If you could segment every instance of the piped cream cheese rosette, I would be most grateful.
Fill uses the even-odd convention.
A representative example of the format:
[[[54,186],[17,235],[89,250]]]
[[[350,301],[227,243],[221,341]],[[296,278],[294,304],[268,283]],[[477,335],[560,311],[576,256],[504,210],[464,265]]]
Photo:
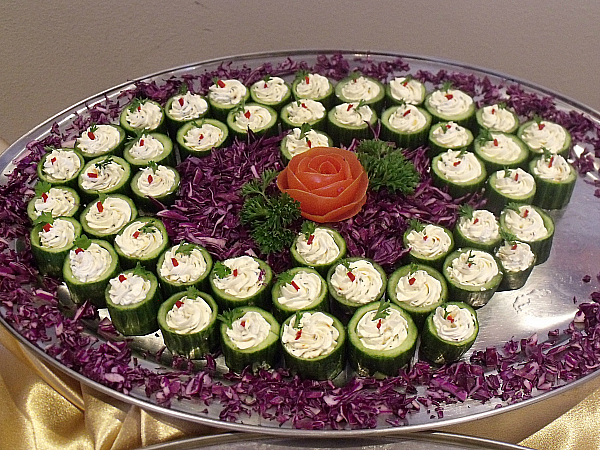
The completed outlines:
[[[122,158],[111,155],[96,158],[90,161],[84,166],[78,177],[78,183],[79,191],[83,199],[88,201],[101,194],[129,194],[129,182],[131,174],[131,168],[127,161]]]
[[[504,273],[504,276],[499,289],[502,290],[511,290],[521,288],[526,282],[535,264],[535,256],[530,247],[527,243],[515,241],[505,241],[496,251],[495,255]]]
[[[454,240],[452,232],[446,228],[435,224],[424,224],[414,220],[410,225],[404,235],[403,240],[405,247],[409,249],[409,259],[414,263],[427,265],[441,270],[445,257],[454,249]]]
[[[49,183],[56,187],[61,186],[68,186],[73,188],[77,188],[77,178],[85,163],[84,157],[77,150],[65,148],[53,148],[44,155],[42,157],[36,168],[37,174],[40,181]]]
[[[519,126],[519,119],[516,113],[508,108],[503,104],[494,104],[485,106],[477,110],[476,115],[476,119],[480,129],[485,129],[491,131],[496,131],[506,133],[514,133]]]
[[[193,286],[200,290],[204,290],[208,288],[208,277],[213,265],[212,257],[204,248],[199,245],[191,243],[180,243],[166,250],[160,257],[157,263],[156,272],[159,278],[163,292],[168,296]]]
[[[536,265],[541,264],[547,260],[550,254],[554,232],[554,222],[551,217],[539,208],[529,204],[525,205],[509,204],[502,212],[500,218],[500,226],[506,233],[514,235],[516,240],[529,244],[533,252],[536,256]]]
[[[333,141],[328,135],[321,131],[313,130],[312,128],[303,126],[302,128],[295,127],[282,139],[281,146],[281,155],[287,160],[291,160],[292,157],[305,152],[314,147],[330,147],[333,145]]]
[[[184,123],[189,121],[203,118],[209,111],[209,105],[205,98],[201,95],[189,91],[184,93],[180,93],[170,98],[165,105],[165,113],[173,128],[176,129]]]
[[[465,127],[452,121],[446,122],[438,122],[431,127],[428,134],[428,140],[430,148],[430,154],[434,156],[449,150],[456,150],[460,151],[472,149],[473,139],[473,135],[471,131]]]
[[[173,143],[167,135],[155,132],[151,133],[146,132],[141,134],[135,139],[133,139],[125,146],[123,154],[126,161],[135,169],[139,169],[147,166],[151,162],[158,164],[175,165],[175,155],[173,151]]]
[[[28,215],[33,222],[44,213],[51,214],[53,218],[60,217],[71,217],[75,215],[79,208],[80,204],[80,198],[78,194],[74,189],[60,186],[56,187],[50,187],[51,185],[41,182],[36,185],[36,196],[29,201],[27,208]]]
[[[118,232],[131,220],[137,217],[137,209],[134,203],[130,198],[123,195],[115,194],[106,196],[102,196],[93,201],[88,204],[81,214],[80,221],[85,232],[96,237],[108,239],[112,241]]]
[[[288,102],[291,97],[291,88],[281,77],[276,77],[266,76],[265,78],[254,83],[250,88],[250,94],[253,101],[260,104],[272,107],[276,110],[280,110],[283,105]]]
[[[229,129],[226,124],[218,120],[205,118],[205,119],[189,122],[181,126],[177,132],[176,139],[178,147],[180,151],[181,158],[184,159],[188,156],[205,156],[210,154],[213,149],[224,147],[228,141],[229,137]]]
[[[352,103],[361,101],[370,106],[375,111],[381,110],[383,104],[383,100],[385,96],[385,88],[381,82],[371,77],[365,76],[355,72],[350,76],[339,81],[335,87],[335,94],[340,103]]]
[[[378,117],[374,108],[362,101],[343,103],[334,107],[327,113],[328,127],[328,131],[335,143],[339,142],[345,145],[350,145],[353,139],[364,139],[369,137],[370,129],[377,121]]]
[[[165,116],[162,106],[157,102],[152,100],[135,98],[127,105],[123,109],[120,116],[120,125],[129,136],[135,136],[139,131],[155,132],[165,132],[166,128],[164,124]]]
[[[466,93],[460,90],[451,88],[450,86],[445,86],[440,89],[433,91],[425,97],[424,105],[429,113],[434,117],[434,122],[453,121],[460,125],[469,129],[474,129],[475,117],[475,104],[472,97]]]
[[[144,167],[137,171],[135,175],[131,178],[130,186],[132,194],[135,199],[137,204],[143,205],[144,209],[152,211],[161,209],[161,205],[170,205],[174,202],[180,182],[180,175],[174,167],[152,164],[150,166]]]
[[[546,151],[552,154],[558,154],[567,159],[571,144],[571,135],[564,127],[556,123],[536,117],[535,119],[524,123],[519,128],[516,135],[527,145],[532,153],[540,155]]]
[[[461,207],[459,213],[459,217],[454,232],[455,241],[457,247],[472,247],[491,252],[500,244],[501,240],[498,221],[495,215],[490,211],[483,209],[474,210],[470,205],[466,204]]]
[[[213,116],[219,120],[225,121],[229,112],[248,100],[250,97],[250,92],[239,80],[233,79],[215,79],[214,84],[209,87],[209,91],[207,96]]]
[[[432,158],[431,166],[431,172],[434,185],[440,188],[447,187],[450,194],[455,197],[459,197],[466,194],[473,193],[482,188],[487,178],[487,173],[483,164],[474,153],[468,151],[456,150],[448,150]]]
[[[30,235],[31,250],[37,264],[38,268],[42,274],[48,274],[59,277],[62,275],[64,261],[76,238],[80,237],[82,229],[80,224],[74,219],[70,217],[63,217],[54,219],[47,214],[39,219],[31,230]]]
[[[119,256],[122,266],[128,268],[134,267],[139,262],[149,270],[154,270],[159,257],[167,247],[169,242],[167,231],[163,224],[159,219],[150,217],[140,217],[133,220],[124,226],[115,237],[115,249]]]
[[[336,231],[330,228],[324,227],[316,227],[308,232],[299,233],[290,250],[292,257],[297,265],[311,267],[317,270],[323,276],[325,277],[330,267],[346,255],[346,243],[342,236]]]
[[[272,292],[273,312],[276,318],[281,322],[291,315],[298,311],[311,310],[319,310],[328,311],[327,283],[323,278],[315,269],[308,267],[295,267],[279,275],[273,287]]]
[[[509,203],[531,203],[535,196],[537,189],[537,184],[533,176],[529,173],[520,168],[515,169],[501,169],[491,175],[487,182],[485,194],[488,200],[485,207],[498,214]]]
[[[76,138],[74,148],[80,152],[86,159],[91,159],[110,154],[120,154],[123,148],[125,137],[125,131],[120,126],[111,124],[105,125],[92,125],[82,132],[80,136]]]
[[[533,159],[529,164],[529,170],[535,179],[537,188],[533,203],[543,209],[559,209],[565,207],[569,202],[576,184],[577,178],[577,171],[572,165],[568,163],[564,157],[558,154],[554,155],[548,153],[540,157]]]
[[[250,133],[257,135],[265,135],[274,132],[276,126],[278,115],[274,109],[268,106],[255,103],[249,103],[243,105],[230,111],[227,117],[227,124],[234,135],[236,135],[241,138],[245,138]]]
[[[382,138],[395,142],[399,148],[414,148],[426,143],[432,120],[431,115],[423,109],[408,103],[400,103],[402,104],[392,106],[382,112],[381,120],[382,126]]]
[[[292,93],[295,100],[304,99],[309,99],[318,101],[323,104],[326,108],[330,108],[334,97],[334,84],[326,77],[316,73],[310,73],[301,71],[297,73],[292,84]]]
[[[282,127],[290,129],[296,127],[301,127],[304,123],[308,124],[315,129],[323,129],[327,110],[322,103],[318,101],[310,99],[298,99],[284,106],[281,111],[280,116],[282,123]]]
[[[392,79],[386,87],[386,92],[387,96],[393,103],[402,104],[404,103],[414,105],[421,105],[425,99],[426,93],[426,89],[424,84],[408,75],[409,76],[399,76]]]

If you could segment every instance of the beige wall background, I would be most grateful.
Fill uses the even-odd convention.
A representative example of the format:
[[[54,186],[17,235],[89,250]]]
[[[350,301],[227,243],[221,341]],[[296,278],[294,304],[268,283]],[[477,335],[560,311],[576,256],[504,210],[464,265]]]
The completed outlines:
[[[127,80],[172,67],[216,57],[272,50],[301,49],[323,49],[376,50],[439,57],[487,68],[540,84],[600,110],[600,2],[596,0],[516,0],[494,1],[461,0],[450,2],[381,0],[368,2],[311,0],[293,1],[262,0],[258,1],[209,0],[49,1],[30,1],[0,0],[0,136],[10,143],[50,116],[91,95]]]

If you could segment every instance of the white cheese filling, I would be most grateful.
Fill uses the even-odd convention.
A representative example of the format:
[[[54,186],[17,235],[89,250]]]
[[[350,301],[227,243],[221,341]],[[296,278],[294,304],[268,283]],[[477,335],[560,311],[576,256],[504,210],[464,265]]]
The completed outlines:
[[[517,239],[529,242],[543,239],[548,236],[548,231],[545,226],[542,216],[530,205],[519,206],[519,212],[512,209],[507,209],[505,213],[505,224],[509,231],[515,235]]]
[[[448,252],[452,243],[450,236],[446,233],[444,229],[435,225],[427,224],[422,231],[411,230],[407,235],[408,244],[412,251],[427,258],[434,258]]]
[[[496,103],[495,105],[486,106],[482,109],[481,118],[483,125],[488,129],[495,131],[508,132],[514,128],[516,124],[515,117],[511,112],[504,108],[499,107]]]
[[[517,242],[512,243],[506,242],[497,251],[496,256],[501,262],[504,269],[509,272],[518,272],[523,271],[532,266],[535,256],[527,243]]]
[[[443,125],[436,127],[431,134],[431,138],[440,145],[445,147],[458,148],[466,146],[469,142],[471,137],[465,128],[451,121]]]
[[[270,323],[259,313],[255,311],[247,311],[244,315],[233,322],[231,328],[227,328],[226,334],[232,342],[238,349],[245,350],[258,346],[265,341],[271,329]]]
[[[437,90],[432,93],[427,100],[430,107],[440,115],[449,117],[458,116],[468,112],[473,104],[473,99],[468,95],[460,90],[452,89],[446,90]]]
[[[53,217],[58,217],[66,215],[74,209],[76,205],[74,196],[71,192],[61,188],[50,188],[49,191],[34,201],[34,211],[37,218],[43,213],[51,213]]]
[[[120,141],[120,133],[116,127],[109,125],[96,125],[94,131],[92,131],[92,127],[88,127],[76,140],[78,148],[82,151],[91,155],[104,153],[116,147]]]
[[[361,344],[365,347],[372,350],[379,351],[393,350],[402,345],[408,336],[408,323],[404,317],[394,308],[388,308],[388,315],[384,318],[374,319],[377,312],[376,310],[369,311],[361,317],[357,325],[356,332]]]
[[[331,278],[331,283],[338,295],[353,303],[360,304],[365,304],[377,299],[381,291],[383,285],[383,281],[381,275],[371,262],[363,260],[349,262],[349,269],[342,264],[338,264]]]
[[[474,154],[470,152],[461,152],[457,150],[449,150],[441,154],[440,158],[437,162],[437,168],[444,177],[451,182],[456,183],[468,183],[477,179],[482,175],[482,165]]]
[[[223,140],[224,136],[224,132],[219,127],[205,123],[199,127],[195,126],[191,128],[184,136],[184,142],[187,147],[197,151],[201,151],[213,148]]]
[[[103,164],[97,163],[90,166],[80,175],[81,183],[81,187],[86,190],[93,190],[101,192],[106,191],[115,187],[122,181],[125,174],[125,168],[120,164],[114,161],[111,161],[107,164]]]
[[[344,125],[353,126],[361,126],[366,124],[364,123],[370,123],[374,113],[368,105],[359,106],[358,101],[353,103],[343,103],[336,106],[334,116],[337,121]]]
[[[125,224],[131,220],[132,211],[128,202],[123,199],[116,197],[108,197],[101,204],[102,211],[99,210],[99,201],[93,204],[86,214],[85,218],[89,227],[97,232],[104,234],[110,234],[117,233]]]
[[[551,122],[545,121],[541,121],[539,125],[534,122],[525,128],[521,136],[522,140],[526,142],[532,149],[541,152],[543,148],[554,154],[558,153],[562,149],[565,144],[567,137],[566,131],[561,125]]]
[[[126,120],[130,127],[139,130],[145,129],[150,130],[156,129],[160,124],[163,118],[163,112],[161,108],[154,103],[147,101],[143,102],[140,102],[138,106],[132,109],[128,107],[126,114]]]
[[[253,258],[249,256],[242,256],[228,259],[222,262],[231,270],[230,274],[223,278],[215,276],[213,280],[215,286],[229,295],[239,298],[247,298],[257,293],[264,286],[264,275],[258,262]]]
[[[324,76],[317,74],[309,74],[303,78],[296,86],[296,93],[299,98],[308,99],[317,99],[325,97],[330,91],[331,87],[329,80]]]
[[[295,101],[289,104],[285,109],[287,113],[288,121],[294,125],[300,126],[304,123],[309,123],[324,118],[326,110],[323,105],[317,101],[309,99],[303,99],[301,100]]]
[[[441,306],[437,308],[433,317],[433,323],[438,336],[441,339],[452,342],[462,342],[472,337],[476,330],[476,320],[472,313],[467,308],[461,308],[456,305],[449,305],[445,306]]]
[[[398,301],[406,303],[414,307],[426,307],[436,303],[440,300],[442,290],[442,286],[439,280],[429,274],[424,270],[420,269],[399,278],[395,291],[396,297]]]
[[[424,98],[424,89],[422,89],[422,84],[418,80],[410,79],[408,81],[406,77],[397,77],[390,81],[390,93],[393,98],[399,101],[403,101],[408,104],[419,104],[423,102]]]
[[[331,263],[339,256],[340,250],[333,236],[333,232],[326,229],[317,227],[312,234],[307,239],[304,233],[300,233],[296,241],[296,250],[306,263],[312,265],[318,265]]]
[[[180,283],[188,283],[193,282],[201,278],[205,273],[207,269],[207,264],[203,254],[199,249],[195,248],[190,253],[178,253],[179,245],[175,245],[165,253],[164,260],[159,269],[161,277],[171,282]]]
[[[193,299],[184,296],[167,312],[166,319],[166,323],[170,330],[178,334],[190,334],[199,332],[203,330],[209,325],[212,314],[212,310],[208,303],[203,298],[199,296]]]
[[[255,131],[264,129],[268,127],[272,119],[271,113],[265,108],[259,105],[249,105],[246,106],[234,116],[234,122],[236,126],[243,130],[249,129]]]
[[[522,154],[522,149],[514,140],[504,134],[491,132],[491,136],[493,139],[485,142],[479,149],[481,153],[489,158],[496,160],[500,164],[504,163],[507,164],[518,161]]]
[[[282,335],[281,340],[287,351],[297,358],[310,359],[329,354],[335,349],[339,336],[339,332],[335,326],[332,318],[323,313],[319,312],[311,313],[306,312],[301,315],[300,323],[296,325],[296,316],[292,318],[289,324],[285,324]]]
[[[208,95],[210,100],[220,105],[230,106],[239,104],[245,97],[248,89],[239,81],[234,79],[223,79],[209,87],[209,91]]]
[[[315,147],[325,147],[329,146],[329,139],[323,134],[311,129],[303,136],[300,128],[294,128],[287,136],[285,147],[291,157],[301,154]]]
[[[164,151],[164,145],[160,140],[149,134],[142,134],[129,150],[131,156],[136,159],[146,160],[151,161],[162,155]]]
[[[191,93],[189,91],[182,95],[176,95],[174,97],[169,110],[169,115],[174,119],[180,121],[186,121],[200,118],[204,114],[205,114],[208,108],[208,104],[204,98],[200,95]]]
[[[100,280],[107,272],[112,262],[112,258],[109,251],[94,242],[86,249],[74,249],[69,252],[69,265],[74,278],[81,282],[92,282]]]
[[[53,149],[47,156],[43,165],[43,173],[51,180],[61,181],[73,178],[81,168],[81,162],[75,151],[60,149]]]
[[[174,170],[160,164],[155,170],[150,167],[147,167],[140,169],[141,174],[137,181],[137,187],[141,194],[145,195],[145,196],[158,197],[165,195],[171,191],[175,183],[176,176]]]
[[[109,280],[109,294],[111,302],[117,305],[124,306],[138,304],[146,298],[151,287],[151,282],[148,280],[138,275],[130,274],[125,275],[123,274]]]
[[[496,179],[494,185],[499,192],[507,196],[516,197],[521,197],[529,195],[535,188],[535,181],[532,175],[520,168],[507,171],[503,170],[496,171]]]
[[[542,179],[557,182],[562,182],[569,179],[574,169],[570,166],[563,156],[559,155],[555,155],[548,159],[543,157],[538,160],[533,170],[534,174]]]
[[[163,235],[157,227],[147,227],[149,230],[142,230],[143,227],[151,222],[135,221],[126,226],[124,230],[120,234],[115,237],[115,242],[126,256],[133,258],[142,258],[155,252],[163,245],[164,241]]]
[[[468,250],[460,253],[458,257],[452,260],[451,264],[447,268],[447,274],[450,279],[454,280],[459,284],[468,286],[481,287],[481,290],[485,290],[485,284],[489,283],[499,272],[498,266],[493,256],[486,252],[479,250]]]
[[[373,81],[363,76],[356,77],[358,78],[350,80],[342,85],[340,91],[342,96],[347,100],[351,102],[357,102],[361,100],[367,101],[367,102],[375,98],[380,94],[381,90],[379,85]]]
[[[39,233],[40,244],[43,248],[58,249],[62,248],[66,249],[72,246],[75,239],[75,227],[70,221],[59,218],[53,221],[53,224],[46,224]]]
[[[258,81],[251,86],[251,90],[256,100],[269,103],[276,103],[281,101],[285,98],[289,91],[288,87],[283,79],[279,77],[271,77],[267,80],[262,80]]]
[[[297,310],[306,309],[318,298],[323,286],[320,277],[314,273],[305,271],[298,271],[294,276],[290,283],[282,284],[278,301],[282,305],[290,309]]]
[[[498,222],[494,214],[486,210],[474,210],[472,218],[464,217],[460,218],[457,225],[464,236],[473,241],[483,243],[492,241],[498,239],[500,235]]]
[[[407,133],[414,132],[421,130],[426,126],[427,120],[424,114],[415,106],[408,104],[396,107],[393,113],[389,117],[389,124],[391,128],[398,131]]]

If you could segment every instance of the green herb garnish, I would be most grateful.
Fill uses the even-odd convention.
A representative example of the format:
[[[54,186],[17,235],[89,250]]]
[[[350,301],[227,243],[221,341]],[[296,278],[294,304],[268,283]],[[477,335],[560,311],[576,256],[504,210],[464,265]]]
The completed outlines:
[[[379,301],[379,305],[375,315],[374,316],[372,320],[374,321],[379,319],[383,319],[387,317],[390,313],[389,308],[391,304],[389,301],[385,300],[385,302],[383,299]]]
[[[308,74],[310,74],[308,70],[298,70],[295,75],[295,79],[304,79],[310,75]]]
[[[281,273],[278,278],[278,281],[284,286],[287,284],[291,284],[291,283],[294,278],[294,274],[289,271],[288,271]]]
[[[307,133],[312,130],[312,128],[310,124],[305,122],[305,123],[302,124],[300,128],[300,139],[302,139],[306,138]]]
[[[508,178],[512,177],[512,174],[514,170],[507,166],[505,166],[503,170],[504,174],[503,178]]]
[[[469,250],[468,253],[467,261],[467,265],[470,267],[474,262],[475,255],[473,254],[471,250]]]
[[[478,141],[483,144],[483,143],[494,140],[494,138],[491,132],[487,129],[483,129],[477,138]]]
[[[310,221],[304,221],[302,224],[301,231],[307,241],[308,241],[311,235],[313,235],[316,229],[316,225],[314,222]]]
[[[46,152],[50,152],[56,150],[58,149],[53,145],[47,145],[43,147]]]
[[[522,205],[518,203],[514,202],[510,202],[506,205],[505,209],[510,210],[512,210],[520,214],[520,208]]]
[[[413,275],[414,274],[419,270],[419,265],[413,262],[409,266],[409,274]]]
[[[294,318],[294,327],[292,328],[300,330],[304,327],[300,324],[301,321],[305,311],[299,311],[301,310],[297,311],[296,312]]]
[[[148,272],[140,262],[138,261],[136,264],[136,265],[132,272],[133,275],[137,275],[145,278],[148,276]]]
[[[143,103],[143,100],[137,97],[133,99],[128,108],[128,109],[130,112],[134,112],[137,108],[141,107]]]
[[[189,87],[187,83],[186,82],[182,82],[179,87],[178,92],[179,95],[184,95],[189,91]]]
[[[270,78],[272,78],[270,74],[266,74],[262,79],[262,81],[264,81],[266,83],[272,79]]]
[[[517,241],[517,236],[514,234],[502,228],[500,228],[499,234],[504,241],[510,244],[512,244]]]
[[[533,119],[538,127],[538,128],[542,125],[542,121],[543,119],[537,114],[535,114],[533,118]]]
[[[422,232],[425,228],[425,224],[417,219],[410,219],[409,222],[409,228],[416,231],[417,232]]]
[[[126,144],[127,146],[132,145],[134,145],[134,143],[138,142],[144,133],[145,129],[138,129],[140,130],[135,130],[135,131],[134,135],[128,136],[127,136],[126,140]]]
[[[91,240],[84,234],[82,234],[82,235],[75,239],[73,243],[76,248],[79,248],[85,250],[92,244]]]
[[[158,164],[154,161],[149,161],[147,165],[153,172],[156,172],[158,168]]]
[[[543,153],[543,157],[545,161],[549,161],[551,158],[555,156],[552,152],[545,147],[542,147],[541,149]]]
[[[460,217],[464,217],[470,220],[473,219],[474,208],[470,205],[466,203],[462,204],[459,208],[459,215]]]
[[[35,192],[36,196],[40,196],[45,193],[48,193],[52,186],[51,183],[44,181],[38,181],[35,186]]]
[[[197,287],[191,286],[184,292],[186,292],[185,296],[189,299],[196,299],[197,297],[201,297],[201,292],[196,288]]]
[[[232,273],[231,269],[221,261],[217,261],[213,267],[213,270],[216,277],[220,279],[226,278],[228,276]]]
[[[37,225],[41,223],[53,225],[54,221],[54,219],[53,215],[49,212],[43,212],[33,221],[33,225]]]
[[[95,167],[101,170],[105,168],[114,161],[112,155],[108,155],[105,159],[94,164]]]
[[[148,221],[150,222],[143,223],[145,224],[138,229],[141,233],[150,234],[155,232],[155,230],[159,230],[158,229],[156,225],[153,221]]]
[[[176,252],[174,253],[182,255],[187,255],[191,254],[192,251],[197,248],[194,244],[190,243],[182,242],[178,247]]]
[[[217,320],[221,321],[223,323],[227,326],[227,328],[231,329],[233,328],[233,324],[235,320],[235,315],[233,311],[231,310],[227,310],[222,313],[217,315]]]
[[[97,131],[98,127],[97,124],[96,124],[92,122],[89,127],[88,131],[93,133]]]
[[[451,89],[453,88],[453,82],[449,80],[448,80],[443,83],[441,90],[447,92]]]
[[[501,102],[497,103],[498,110],[499,109],[506,109],[507,107],[507,106],[506,102]]]
[[[362,73],[358,71],[355,70],[349,74],[349,78],[353,81],[355,81],[362,76]]]

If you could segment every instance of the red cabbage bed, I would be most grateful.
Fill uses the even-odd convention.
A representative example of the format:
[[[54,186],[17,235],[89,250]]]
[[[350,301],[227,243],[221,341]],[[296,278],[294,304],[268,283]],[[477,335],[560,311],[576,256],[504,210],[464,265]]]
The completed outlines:
[[[534,336],[473,353],[470,360],[436,368],[420,361],[397,376],[384,379],[356,377],[340,388],[331,382],[304,380],[291,375],[284,368],[217,376],[214,356],[207,356],[205,367],[197,371],[191,361],[175,357],[172,369],[151,370],[140,365],[125,341],[101,340],[87,332],[83,320],[98,318],[96,309],[85,303],[69,318],[60,311],[57,293],[60,280],[41,277],[33,263],[28,240],[29,224],[25,210],[36,180],[35,168],[47,145],[62,146],[90,124],[115,122],[122,104],[134,96],[144,96],[163,102],[186,83],[193,92],[206,93],[213,76],[238,78],[247,85],[267,74],[286,75],[307,68],[338,80],[347,75],[352,66],[342,55],[319,56],[314,67],[289,59],[275,67],[268,64],[255,68],[221,65],[216,71],[165,80],[163,84],[139,82],[117,102],[107,100],[88,108],[87,116],[77,116],[64,132],[55,124],[45,139],[30,142],[4,186],[0,186],[0,275],[0,311],[6,323],[64,365],[90,379],[124,393],[140,388],[158,404],[168,406],[173,401],[188,399],[207,405],[220,404],[222,421],[243,421],[246,416],[256,414],[275,423],[306,429],[374,428],[382,415],[391,426],[405,425],[407,416],[425,410],[432,419],[443,417],[444,406],[469,400],[501,406],[527,399],[542,391],[547,391],[594,372],[600,364],[600,292],[593,292],[588,303],[579,304],[579,310],[567,329],[553,331],[541,342]],[[189,158],[178,167],[183,180],[175,207],[159,212],[174,242],[184,239],[204,245],[218,260],[243,253],[261,254],[237,219],[242,203],[237,188],[266,169],[283,169],[278,153],[281,136],[235,143],[205,159]],[[392,195],[385,191],[370,192],[363,210],[354,218],[334,225],[346,238],[350,254],[371,257],[390,271],[405,253],[400,239],[411,217],[452,227],[460,204],[466,200],[477,207],[481,200],[477,195],[457,200],[431,185],[426,147],[405,153],[421,173],[421,183],[411,196]],[[518,84],[495,85],[488,79],[443,70],[435,74],[419,70],[415,77],[437,86],[448,80],[475,97],[479,104],[503,100],[524,118],[537,114],[568,127],[574,141],[586,149],[575,161],[580,173],[595,171],[592,158],[600,156],[600,126],[581,113],[558,110],[552,98],[525,92]],[[364,73],[384,81],[391,73],[405,73],[411,68],[401,60],[379,63],[361,59],[353,62]],[[266,258],[277,273],[291,264],[288,252]],[[115,330],[104,320],[98,327],[105,337]]]

